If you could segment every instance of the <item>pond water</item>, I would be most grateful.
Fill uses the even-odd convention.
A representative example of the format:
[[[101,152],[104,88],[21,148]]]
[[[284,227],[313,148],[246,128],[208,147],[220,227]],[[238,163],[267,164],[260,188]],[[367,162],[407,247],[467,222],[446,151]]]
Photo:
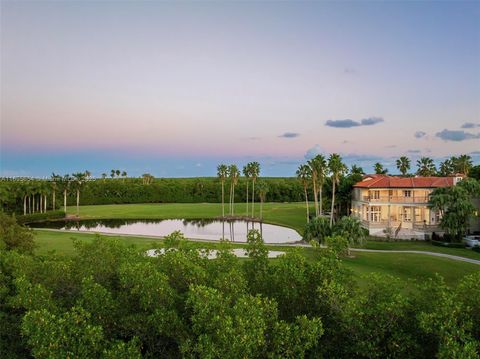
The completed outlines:
[[[257,229],[261,231],[263,238],[266,243],[290,243],[300,241],[302,238],[295,230],[280,226],[242,220],[229,221],[213,220],[192,220],[178,219],[156,220],[129,220],[107,219],[102,220],[62,221],[57,221],[37,223],[31,226],[37,228],[48,228],[64,230],[72,230],[116,234],[140,235],[155,236],[165,236],[177,230],[181,231],[187,238],[213,240],[220,240],[222,236],[226,239],[236,242],[246,242],[246,236],[249,230],[253,229]]]

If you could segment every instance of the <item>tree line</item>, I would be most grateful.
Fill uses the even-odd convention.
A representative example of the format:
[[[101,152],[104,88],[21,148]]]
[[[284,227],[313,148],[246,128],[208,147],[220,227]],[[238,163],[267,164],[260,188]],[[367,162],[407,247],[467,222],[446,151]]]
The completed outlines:
[[[416,161],[416,166],[417,168],[414,174],[420,176],[428,177],[429,176],[451,176],[458,173],[469,176],[471,170],[474,168],[471,156],[464,154],[457,157],[452,155],[450,158],[446,159],[440,163],[438,169],[435,164],[433,159],[429,157],[422,157]],[[396,167],[402,176],[413,175],[409,172],[411,167],[411,160],[406,156],[402,156],[396,160]],[[373,167],[375,173],[384,175],[388,173],[388,169],[384,168],[383,164],[376,162]],[[480,167],[476,165],[474,176],[480,176]]]

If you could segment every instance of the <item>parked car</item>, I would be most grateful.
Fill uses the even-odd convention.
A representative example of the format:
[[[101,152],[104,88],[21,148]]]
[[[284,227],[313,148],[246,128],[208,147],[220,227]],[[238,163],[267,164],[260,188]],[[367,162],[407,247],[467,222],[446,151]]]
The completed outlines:
[[[471,236],[466,236],[464,237],[464,241],[467,247],[472,247],[479,246],[480,248],[480,236],[474,235],[469,235]]]

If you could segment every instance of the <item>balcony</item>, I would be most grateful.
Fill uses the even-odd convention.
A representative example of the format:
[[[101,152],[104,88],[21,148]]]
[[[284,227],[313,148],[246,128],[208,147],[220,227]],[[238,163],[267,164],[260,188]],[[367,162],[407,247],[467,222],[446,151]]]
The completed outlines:
[[[410,228],[416,231],[425,232],[430,232],[441,231],[441,229],[438,225],[432,224],[426,224],[418,222],[413,223],[409,221],[403,221],[402,224],[402,228]],[[362,219],[361,223],[364,228],[369,229],[385,229],[390,226],[394,230],[399,227],[401,222],[392,220],[393,221],[380,221],[374,222],[363,220]]]
[[[427,224],[419,223],[415,223],[414,222],[413,227],[414,230],[430,232],[441,231],[443,230],[436,224]]]
[[[429,202],[429,198],[423,196],[419,197],[389,196],[383,196],[377,197],[367,196],[363,196],[363,201],[367,202],[376,203],[419,203],[426,204]]]

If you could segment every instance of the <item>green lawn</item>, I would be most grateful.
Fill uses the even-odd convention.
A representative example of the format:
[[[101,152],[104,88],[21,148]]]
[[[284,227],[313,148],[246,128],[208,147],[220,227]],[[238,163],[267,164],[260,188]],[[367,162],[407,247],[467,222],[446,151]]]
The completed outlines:
[[[452,248],[435,246],[427,242],[415,241],[407,241],[387,242],[375,240],[368,240],[366,244],[362,246],[357,246],[360,248],[380,250],[406,250],[427,251],[448,254],[453,255],[460,256],[473,259],[480,260],[480,253],[471,250],[466,248]]]
[[[110,218],[117,219],[172,219],[181,218],[190,219],[213,218],[217,217],[222,214],[221,203],[210,203],[182,204],[171,203],[167,204],[133,204],[111,205],[80,206],[80,216],[84,219],[106,219]],[[265,222],[281,225],[295,229],[302,235],[306,220],[306,215],[305,204],[303,203],[265,203],[263,214]],[[450,254],[480,260],[480,254],[467,249],[438,247],[425,242],[397,241],[399,242],[382,242],[369,240],[363,248],[372,249],[397,250],[415,250],[436,252]],[[240,216],[245,215],[245,203],[239,203],[235,205],[235,214]],[[74,207],[68,207],[68,214],[76,214],[76,208]],[[255,204],[256,211],[259,211],[259,204]],[[228,211],[228,204],[225,204],[226,211]]]
[[[437,273],[443,276],[448,284],[454,284],[465,275],[480,270],[480,266],[469,263],[455,261],[443,258],[431,257],[426,255],[391,253],[362,253],[354,252],[354,258],[343,259],[346,267],[351,269],[360,284],[364,282],[363,275],[370,273],[381,273],[393,275],[403,280],[408,286],[408,280],[413,279],[424,280],[433,276]],[[95,235],[90,233],[79,233],[61,232],[46,230],[36,230],[35,235],[37,246],[37,254],[46,254],[54,250],[57,254],[69,255],[74,253],[73,240],[86,241],[91,241]],[[125,243],[134,245],[140,250],[144,250],[163,247],[163,239],[129,236],[110,236],[118,239]],[[269,249],[287,251],[298,250],[312,261],[316,255],[315,250],[311,248],[296,248],[289,246],[269,246]],[[197,248],[208,248],[213,249],[218,247],[218,243],[210,242],[199,242],[191,241],[191,245]],[[231,248],[241,248],[246,244],[231,244]]]
[[[346,267],[352,270],[360,279],[363,274],[374,273],[388,274],[399,278],[406,281],[412,279],[423,280],[434,277],[436,273],[440,274],[445,280],[447,284],[451,285],[457,283],[463,276],[474,272],[480,270],[479,265],[419,254],[383,253],[378,253],[354,252],[354,258],[343,259]]]
[[[170,203],[166,204],[133,204],[111,205],[80,206],[80,217],[84,219],[117,219],[175,219],[179,218],[190,219],[202,219],[219,217],[222,213],[222,205],[219,203],[197,203],[193,204],[175,203]],[[306,221],[306,211],[304,203],[265,203],[263,206],[263,217],[265,222],[273,224],[277,224],[292,228],[302,234]],[[247,213],[245,203],[239,203],[235,205],[234,215],[243,216]],[[68,207],[67,214],[76,214],[76,207]],[[256,212],[256,216],[259,216],[259,209],[260,205],[256,202],[255,206]],[[225,209],[228,213],[228,204],[226,204]]]

